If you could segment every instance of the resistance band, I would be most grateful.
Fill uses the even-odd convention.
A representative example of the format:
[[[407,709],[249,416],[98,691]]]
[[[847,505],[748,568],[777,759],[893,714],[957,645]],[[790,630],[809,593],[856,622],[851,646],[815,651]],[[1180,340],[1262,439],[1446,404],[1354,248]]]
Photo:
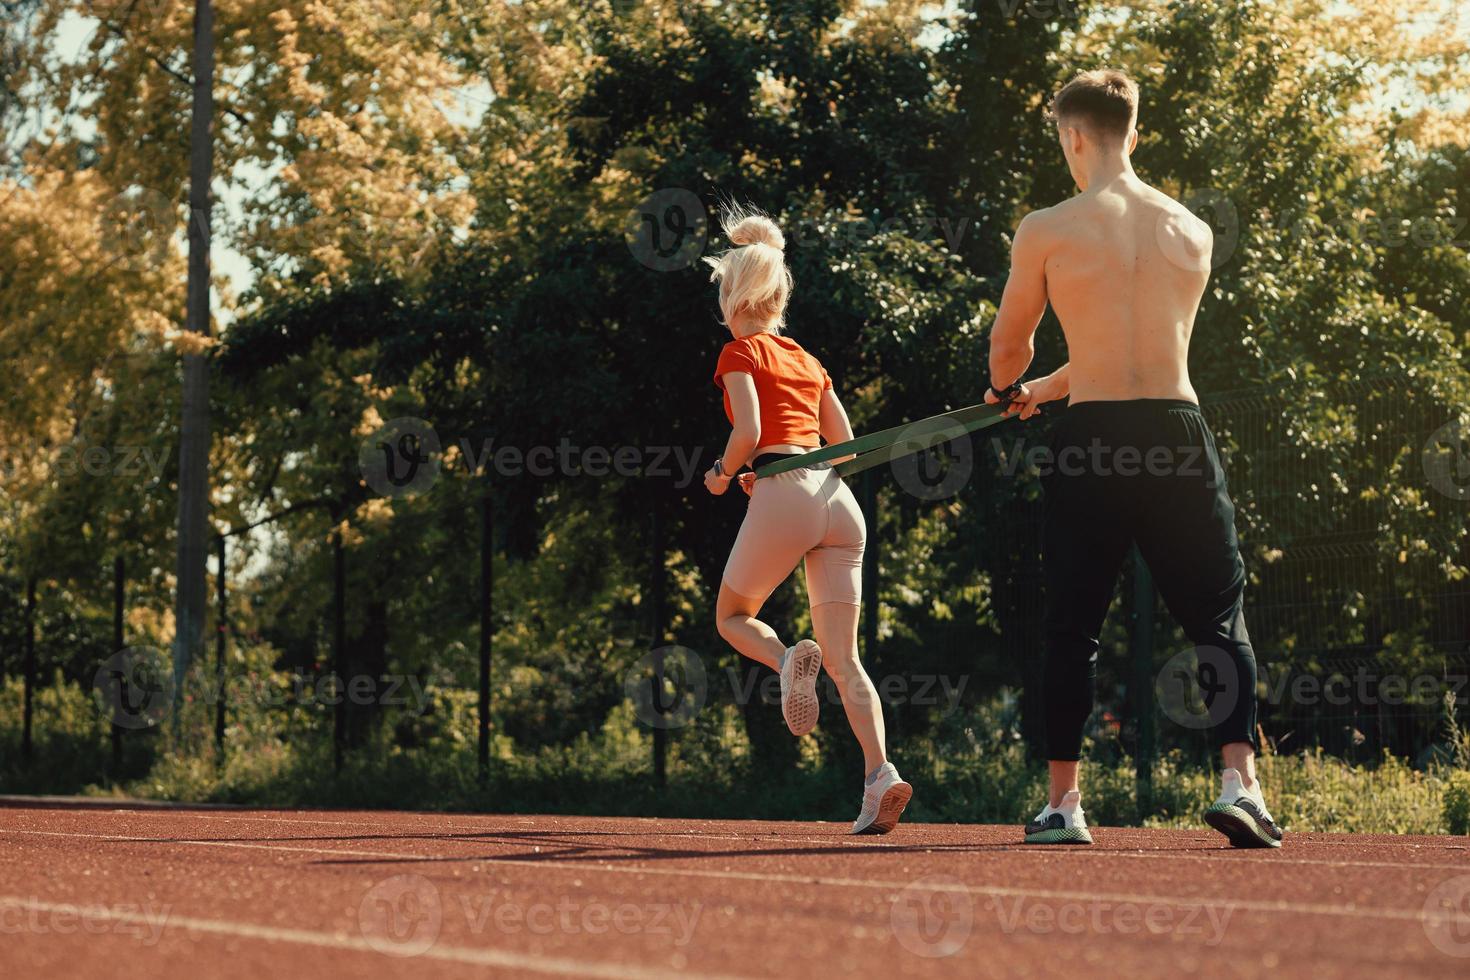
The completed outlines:
[[[1009,399],[999,404],[978,404],[865,435],[857,438],[772,462],[757,469],[754,476],[759,479],[802,468],[815,466],[843,456],[855,457],[836,466],[838,474],[845,477],[925,450],[1003,421]]]

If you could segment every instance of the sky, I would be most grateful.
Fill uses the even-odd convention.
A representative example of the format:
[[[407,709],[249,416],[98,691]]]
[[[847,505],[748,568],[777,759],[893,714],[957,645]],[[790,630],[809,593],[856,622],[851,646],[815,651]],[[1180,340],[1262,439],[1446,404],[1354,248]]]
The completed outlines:
[[[270,195],[279,164],[267,169],[250,162],[236,166],[231,173],[221,173],[217,165],[213,185],[217,223],[220,209],[236,225],[243,217],[243,203]],[[217,235],[212,239],[210,252],[212,272],[226,279],[232,292],[238,297],[250,288],[255,278],[255,272],[246,257],[234,248],[227,236]],[[54,55],[64,63],[82,59],[99,23],[95,18],[69,13],[58,26]],[[457,89],[457,105],[445,107],[448,117],[468,127],[476,124],[493,97],[488,84],[480,83]],[[223,329],[229,325],[233,312],[216,290],[212,291],[212,308],[217,328]],[[187,246],[181,230],[178,243],[181,250]]]

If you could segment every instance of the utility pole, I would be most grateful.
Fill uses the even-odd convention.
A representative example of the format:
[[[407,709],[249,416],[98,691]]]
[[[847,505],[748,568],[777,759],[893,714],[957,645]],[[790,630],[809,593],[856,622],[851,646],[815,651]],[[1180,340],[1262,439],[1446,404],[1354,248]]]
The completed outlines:
[[[210,447],[209,364],[204,353],[184,353],[183,368],[177,532],[174,662],[174,716],[178,722],[189,668],[196,653],[202,653],[206,598],[207,527],[209,502],[208,461]],[[186,331],[205,337],[211,336],[210,295],[210,248],[214,47],[212,0],[195,0],[193,67],[193,99],[191,124]]]

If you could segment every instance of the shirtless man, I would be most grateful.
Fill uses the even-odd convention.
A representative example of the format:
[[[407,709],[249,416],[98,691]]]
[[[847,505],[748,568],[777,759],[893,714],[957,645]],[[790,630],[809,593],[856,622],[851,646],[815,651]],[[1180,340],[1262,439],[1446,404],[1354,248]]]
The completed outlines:
[[[1046,596],[1045,728],[1050,780],[1049,802],[1026,828],[1027,843],[1092,843],[1080,803],[1078,768],[1084,726],[1093,708],[1099,636],[1122,564],[1136,543],[1167,605],[1197,648],[1208,723],[1223,755],[1222,794],[1203,816],[1235,846],[1279,847],[1282,836],[1266,808],[1255,772],[1256,663],[1240,609],[1245,576],[1223,470],[1187,371],[1189,339],[1211,267],[1212,230],[1180,204],[1139,180],[1129,161],[1137,142],[1137,85],[1120,71],[1084,72],[1060,90],[1051,107],[1067,164],[1081,193],[1061,204],[1026,215],[1015,235],[1010,273],[991,336],[989,403],[1013,394],[1010,411],[1029,419],[1043,402],[1071,398],[1053,431],[1045,491],[1044,559]],[[1015,386],[1032,361],[1036,328],[1049,300],[1068,341],[1069,363],[1045,377]]]

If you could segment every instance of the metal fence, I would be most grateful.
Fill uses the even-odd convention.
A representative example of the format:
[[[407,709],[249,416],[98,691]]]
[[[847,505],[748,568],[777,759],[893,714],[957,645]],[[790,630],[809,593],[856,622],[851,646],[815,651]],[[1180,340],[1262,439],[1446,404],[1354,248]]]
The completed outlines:
[[[1286,393],[1252,393],[1208,400],[1205,408],[1225,458],[1250,575],[1245,607],[1264,682],[1261,723],[1266,735],[1289,750],[1317,745],[1346,756],[1375,756],[1386,749],[1409,757],[1423,752],[1440,733],[1443,691],[1453,691],[1464,705],[1470,664],[1470,582],[1453,580],[1446,569],[1467,564],[1466,528],[1470,521],[1470,500],[1428,472],[1426,452],[1447,435],[1459,440],[1452,408],[1422,397],[1409,379],[1341,384],[1333,401],[1351,407],[1347,415],[1323,411],[1331,435],[1310,445],[1302,436],[1301,410]]]
[[[1248,578],[1244,610],[1258,658],[1261,732],[1282,752],[1318,747],[1349,759],[1376,759],[1384,750],[1421,761],[1443,732],[1445,692],[1454,693],[1461,711],[1470,695],[1470,579],[1455,580],[1449,568],[1470,563],[1466,542],[1470,494],[1426,471],[1426,448],[1459,438],[1452,408],[1422,397],[1404,380],[1342,384],[1328,393],[1336,409],[1295,405],[1287,393],[1252,391],[1205,399],[1203,407],[1225,462]],[[968,505],[997,526],[972,559],[989,575],[1000,641],[977,632],[954,645],[951,657],[972,656],[975,648],[1003,650],[1013,658],[1028,743],[1040,752],[1038,691],[1043,657],[1042,502],[1036,494],[1019,494],[997,451],[988,446],[975,449],[981,461]],[[1094,733],[1113,735],[1144,765],[1162,749],[1179,746],[1203,755],[1210,750],[1207,733],[1174,723],[1154,694],[1163,669],[1191,647],[1158,600],[1149,575],[1136,556],[1123,575],[1104,630]]]
[[[1332,392],[1337,409],[1315,408],[1313,441],[1304,440],[1303,408],[1278,392],[1252,392],[1208,399],[1204,407],[1225,459],[1249,576],[1245,610],[1261,668],[1263,734],[1284,752],[1317,746],[1348,758],[1372,758],[1386,750],[1419,760],[1440,735],[1445,690],[1466,702],[1470,659],[1470,581],[1454,579],[1448,568],[1470,564],[1466,541],[1470,495],[1439,484],[1425,471],[1425,450],[1453,424],[1453,409],[1418,396],[1408,384],[1359,383]],[[974,567],[986,570],[993,624],[945,629],[943,658],[962,670],[987,648],[1010,665],[983,676],[971,693],[986,698],[996,676],[1019,687],[1026,740],[1039,748],[1043,613],[1040,496],[1019,490],[1014,474],[1002,471],[987,440],[974,451],[975,470],[962,493],[964,521],[989,521],[994,532],[975,536]],[[1172,725],[1155,700],[1155,685],[1165,663],[1188,646],[1154,595],[1146,570],[1136,563],[1124,576],[1105,631],[1097,730],[1112,725],[1121,747],[1138,758],[1142,773],[1159,750],[1175,746],[1208,752],[1207,734]],[[479,638],[476,730],[480,768],[487,766],[491,725],[490,575],[494,517],[486,500],[480,510]],[[342,548],[334,537],[334,600],[326,615],[333,671],[344,673]],[[861,633],[865,660],[897,673],[905,668],[879,637],[877,602],[867,603]],[[31,745],[31,688],[36,684],[34,599],[26,607],[24,752]],[[877,508],[899,506],[896,495],[878,492],[879,479],[868,473],[858,489],[872,529],[881,528]],[[891,570],[881,567],[881,537],[875,534],[865,570],[864,593],[876,598]],[[221,578],[214,670],[223,673],[229,636],[228,593]],[[114,651],[122,646],[123,568],[114,567]],[[666,770],[667,731],[655,725],[654,770],[661,778]],[[663,641],[663,598],[655,588],[651,612],[655,648]],[[344,708],[336,707],[332,725],[338,761],[344,748]],[[222,705],[213,720],[216,740],[224,740]],[[113,728],[114,758],[121,757],[122,730]],[[907,728],[901,711],[894,730]]]

